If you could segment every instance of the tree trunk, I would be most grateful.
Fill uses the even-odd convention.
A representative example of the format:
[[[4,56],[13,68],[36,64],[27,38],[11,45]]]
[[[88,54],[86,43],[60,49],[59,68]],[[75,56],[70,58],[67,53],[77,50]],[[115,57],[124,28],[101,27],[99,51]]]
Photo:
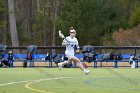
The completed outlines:
[[[17,33],[16,22],[14,10],[14,0],[8,0],[8,4],[9,16],[10,30],[11,35],[12,45],[14,47],[19,47],[18,34]],[[14,52],[18,53],[19,51],[18,50],[14,50]]]
[[[37,9],[39,13],[40,11],[40,0],[37,0]]]
[[[19,31],[22,33],[18,33],[21,35],[19,36],[25,36],[19,39],[25,39],[26,41],[21,45],[26,45],[31,43],[32,41],[33,36],[32,35],[32,8],[33,10],[32,6],[32,2],[34,1],[35,3],[36,0],[16,0],[16,9],[17,17],[16,15],[17,19],[17,22],[19,22],[22,29]]]
[[[7,20],[7,0],[3,0],[2,2],[1,0],[0,9],[0,43],[6,45],[7,37],[7,29],[6,31],[7,23],[8,23]],[[1,12],[1,8],[2,9],[6,10],[3,12]],[[2,6],[1,7],[1,5],[2,5]],[[8,19],[8,21],[9,21],[9,20]]]
[[[27,32],[28,38],[29,36],[29,42],[28,40],[29,44],[32,42],[32,37],[33,39],[32,34],[32,0],[27,0],[27,2],[25,6],[26,6],[25,11],[24,9],[25,17],[24,15],[25,20],[23,21],[25,21],[24,26],[25,24],[25,29]]]
[[[54,0],[54,13],[53,26],[53,35],[52,46],[55,46],[56,44],[56,37],[55,39],[56,35],[55,37],[56,33],[56,23],[58,12],[59,4],[59,0]],[[55,52],[55,50],[51,51],[54,52]]]

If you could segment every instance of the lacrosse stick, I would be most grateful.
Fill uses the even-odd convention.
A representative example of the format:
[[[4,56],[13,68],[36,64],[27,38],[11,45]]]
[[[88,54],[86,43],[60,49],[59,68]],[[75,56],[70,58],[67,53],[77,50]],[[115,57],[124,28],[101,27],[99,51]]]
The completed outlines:
[[[59,30],[59,37],[66,40],[70,45],[70,43],[69,42],[61,32],[61,30]]]

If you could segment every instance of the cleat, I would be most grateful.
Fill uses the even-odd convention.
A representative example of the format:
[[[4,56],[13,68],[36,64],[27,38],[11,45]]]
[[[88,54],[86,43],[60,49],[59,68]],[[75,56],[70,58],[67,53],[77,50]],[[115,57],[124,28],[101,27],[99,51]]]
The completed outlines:
[[[84,72],[87,76],[90,72],[90,70],[85,70]]]

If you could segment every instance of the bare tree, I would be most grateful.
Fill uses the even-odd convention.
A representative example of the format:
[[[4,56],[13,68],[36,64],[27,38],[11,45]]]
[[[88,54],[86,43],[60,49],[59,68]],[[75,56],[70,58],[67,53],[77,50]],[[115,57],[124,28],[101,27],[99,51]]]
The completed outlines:
[[[8,0],[8,5],[9,15],[10,29],[11,36],[12,44],[13,47],[19,47],[19,43],[17,31],[16,24],[16,22],[14,10],[14,0]],[[17,53],[20,51],[15,51],[15,50],[13,51]]]
[[[54,0],[54,13],[53,26],[53,35],[52,46],[55,46],[56,42],[56,37],[55,39],[56,35],[55,37],[56,33],[56,22],[58,14],[59,2],[59,0]],[[55,51],[54,50],[54,52],[55,52]]]
[[[39,13],[40,11],[40,0],[37,0],[37,9]]]

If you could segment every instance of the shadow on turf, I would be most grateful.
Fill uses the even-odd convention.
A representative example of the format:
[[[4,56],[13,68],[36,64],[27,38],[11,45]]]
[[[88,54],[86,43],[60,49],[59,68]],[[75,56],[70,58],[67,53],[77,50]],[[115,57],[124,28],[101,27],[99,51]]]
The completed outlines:
[[[54,76],[54,75],[44,71],[45,70],[43,70],[39,68],[35,68],[37,71],[45,75],[50,78],[58,78]],[[65,86],[67,86],[67,84],[64,80],[60,79],[56,79],[56,83],[57,82],[62,85]],[[76,93],[75,91],[74,93]]]
[[[97,78],[93,78],[84,82],[86,84],[90,86],[92,86],[100,88],[105,88],[112,89],[112,88],[116,89],[120,89],[131,90],[135,90],[139,91],[140,89],[140,88],[133,88],[132,86],[128,87],[124,88],[126,87],[118,86],[114,86],[110,85],[107,83],[104,85],[100,84],[102,83],[98,83],[101,82],[103,81],[101,80],[113,80],[111,81],[115,80],[111,77],[99,77]],[[96,81],[100,81],[97,83]]]
[[[98,78],[100,77],[97,78],[93,77],[93,78],[84,82],[86,84],[91,86],[98,87],[110,88],[121,89],[134,90],[138,90],[139,92],[140,88],[132,88],[138,86],[138,82],[137,82],[134,80],[119,73],[112,69],[108,68],[103,68],[106,70],[110,73],[113,74],[118,77],[124,81],[126,81],[130,86],[131,84],[131,87],[125,88],[117,86],[116,87],[110,86],[109,87],[107,83],[107,85],[103,85],[99,83],[98,84],[94,83],[97,81],[101,81],[102,82],[101,80],[109,80],[113,78],[110,77],[102,77]]]
[[[6,93],[5,89],[2,93]]]
[[[138,84],[135,80],[131,79],[128,77],[124,76],[121,74],[117,72],[112,69],[107,68],[103,68],[105,69],[110,73],[114,74],[116,76],[120,77],[120,78],[133,86],[137,86]]]

